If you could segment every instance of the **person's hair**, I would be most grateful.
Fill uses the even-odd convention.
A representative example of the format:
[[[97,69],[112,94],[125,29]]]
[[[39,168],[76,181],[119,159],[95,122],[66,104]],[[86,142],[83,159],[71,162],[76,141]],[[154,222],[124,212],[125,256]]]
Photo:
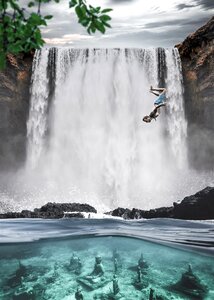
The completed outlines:
[[[147,122],[151,122],[151,117],[149,116],[144,116],[142,120],[144,120],[142,121],[149,123]]]

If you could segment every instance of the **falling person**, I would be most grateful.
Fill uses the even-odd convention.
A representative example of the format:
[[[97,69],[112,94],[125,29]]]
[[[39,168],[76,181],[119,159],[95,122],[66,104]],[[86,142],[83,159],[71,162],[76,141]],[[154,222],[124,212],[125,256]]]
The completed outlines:
[[[165,100],[166,102],[166,88],[152,88],[152,85],[150,88],[150,92],[159,97],[154,101],[154,103],[155,108],[153,110],[148,116],[144,116],[143,119],[144,122],[148,123],[152,121],[153,119],[156,120],[156,119],[160,114],[160,107],[164,106],[166,105]]]

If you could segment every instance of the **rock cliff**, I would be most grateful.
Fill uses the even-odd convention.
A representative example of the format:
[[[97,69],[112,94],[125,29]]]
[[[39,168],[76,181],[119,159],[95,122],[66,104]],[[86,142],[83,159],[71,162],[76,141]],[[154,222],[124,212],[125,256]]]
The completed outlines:
[[[30,55],[21,55],[17,56],[9,55],[7,58],[7,66],[5,70],[0,72],[0,144],[0,168],[1,170],[18,167],[25,158],[26,144],[26,124],[29,107],[29,92],[31,73],[33,55],[29,54]]]
[[[190,161],[194,167],[202,169],[213,168],[214,150],[214,88],[214,16],[203,26],[194,33],[190,34],[181,44],[177,45],[180,55],[182,63],[185,94],[185,109],[188,122],[188,135],[189,157]]]

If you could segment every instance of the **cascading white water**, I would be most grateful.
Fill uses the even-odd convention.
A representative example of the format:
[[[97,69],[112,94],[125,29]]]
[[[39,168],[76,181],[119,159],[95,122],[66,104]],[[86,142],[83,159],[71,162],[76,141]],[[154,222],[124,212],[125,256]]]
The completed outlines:
[[[41,155],[43,149],[44,139],[47,128],[47,118],[48,100],[48,96],[49,90],[47,73],[48,63],[48,58],[49,50],[44,48],[40,51],[36,52],[33,63],[32,76],[31,98],[31,102],[29,114],[29,119],[27,123],[28,149],[28,164],[34,167],[38,160]]]
[[[178,199],[179,193],[175,192],[179,174],[187,168],[185,140],[186,136],[186,121],[184,116],[182,90],[182,81],[179,57],[175,49],[164,49],[165,56],[166,82],[168,101],[167,107],[162,109],[162,113],[156,122],[148,124],[142,122],[142,117],[153,109],[153,103],[156,97],[148,92],[151,85],[158,86],[158,49],[145,50],[109,49],[76,50],[63,48],[55,50],[55,90],[49,112],[49,137],[45,136],[48,124],[47,110],[48,104],[47,65],[48,49],[39,50],[35,57],[30,114],[28,124],[28,171],[30,166],[29,162],[33,162],[34,174],[38,174],[44,183],[48,201],[55,199],[59,201],[86,201],[100,208],[105,207],[111,208],[117,206],[152,208],[166,204]]]
[[[168,92],[167,91],[169,101],[167,106],[168,108],[168,112],[167,116],[168,126],[167,126],[170,136],[171,145],[173,152],[176,156],[178,165],[181,167],[187,166],[186,147],[186,143],[187,123],[185,119],[183,103],[183,86],[181,64],[179,54],[177,48],[171,49],[173,50],[166,49],[165,53],[166,55],[166,66],[168,75],[166,79],[166,84]]]

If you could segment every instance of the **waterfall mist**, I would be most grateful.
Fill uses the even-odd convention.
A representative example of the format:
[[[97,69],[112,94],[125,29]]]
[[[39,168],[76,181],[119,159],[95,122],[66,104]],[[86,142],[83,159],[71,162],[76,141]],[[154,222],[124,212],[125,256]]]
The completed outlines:
[[[180,61],[177,49],[85,49],[79,50],[63,48],[44,49],[35,53],[33,70],[31,94],[31,101],[28,124],[28,152],[25,168],[16,175],[14,182],[15,195],[6,195],[9,199],[7,208],[23,209],[39,207],[47,202],[86,202],[93,205],[99,210],[111,209],[119,206],[124,207],[134,207],[146,209],[169,205],[174,201],[181,200],[185,196],[194,192],[207,185],[207,176],[189,169],[186,150],[187,127],[183,106],[183,90]],[[161,109],[161,113],[157,120],[147,124],[141,121],[143,116],[150,113],[153,108],[153,102],[157,98],[148,91],[151,85],[155,87],[162,85],[167,87],[167,106]]]

